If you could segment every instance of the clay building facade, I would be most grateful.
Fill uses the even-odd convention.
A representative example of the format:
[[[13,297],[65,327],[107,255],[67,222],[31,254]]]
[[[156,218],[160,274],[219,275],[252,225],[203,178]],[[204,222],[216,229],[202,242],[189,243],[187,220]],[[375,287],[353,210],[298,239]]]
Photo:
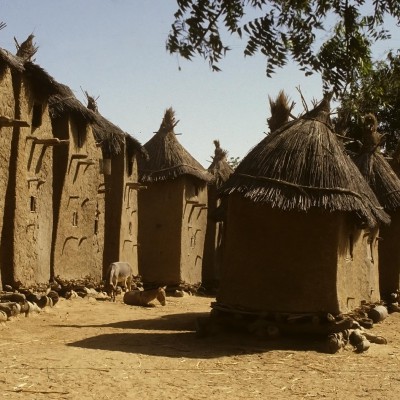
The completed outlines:
[[[12,70],[12,82],[14,97],[14,119],[19,122],[14,126],[8,163],[9,173],[5,198],[1,250],[2,258],[4,262],[2,280],[10,284],[20,284],[29,285],[48,282],[50,274],[50,261],[49,250],[52,238],[52,217],[47,211],[52,208],[52,150],[47,141],[52,139],[52,129],[47,100],[49,95],[46,91],[38,90],[36,71],[33,72],[31,63],[17,57],[10,56],[15,66]]]
[[[223,257],[224,245],[224,227],[225,223],[224,219],[225,207],[218,195],[218,190],[221,186],[229,177],[232,173],[233,169],[226,160],[227,152],[221,148],[218,140],[214,140],[215,149],[213,159],[207,171],[211,174],[212,178],[207,187],[208,197],[208,216],[206,232],[202,273],[202,286],[209,290],[215,290],[218,286],[220,275],[220,271]]]
[[[398,240],[400,233],[400,182],[399,175],[394,171],[398,171],[398,149],[389,164],[389,162],[381,151],[382,137],[377,131],[378,127],[378,122],[374,114],[366,114],[364,118],[363,145],[360,151],[354,158],[356,164],[372,189],[376,195],[379,201],[391,218],[390,225],[381,227],[379,237],[379,269],[380,289],[382,298],[387,301],[390,300],[390,295],[397,292],[400,288],[400,249],[398,245]]]
[[[105,213],[104,196],[104,177],[100,172],[99,162],[102,158],[101,150],[96,144],[91,123],[94,119],[92,112],[76,101],[74,105],[67,102],[63,98],[72,99],[65,96],[52,98],[52,105],[53,127],[57,139],[66,141],[67,145],[55,148],[54,166],[55,176],[54,175],[55,198],[54,217],[55,231],[53,247],[53,276],[68,280],[89,277],[95,280],[102,280],[102,260],[104,248],[104,217]]]
[[[7,247],[5,237],[11,228],[9,224],[4,226],[4,219],[5,215],[8,217],[6,210],[6,194],[8,189],[12,142],[16,128],[14,127],[15,115],[15,98],[12,75],[13,69],[20,69],[21,65],[11,54],[0,48],[0,150],[0,192],[3,194],[0,197],[0,280],[3,274],[7,279],[7,275],[11,275],[12,265],[12,261],[7,253]],[[1,279],[0,281],[0,289],[1,287]]]
[[[173,287],[198,286],[202,279],[202,268],[205,234],[207,222],[207,183],[210,179],[209,174],[180,144],[177,140],[174,131],[176,123],[173,110],[171,108],[166,111],[159,130],[144,146],[148,153],[149,160],[139,160],[139,182],[147,188],[139,191],[139,273],[146,285],[166,285]]]
[[[106,244],[103,254],[103,276],[105,277],[108,267],[112,262],[119,261],[129,262],[133,269],[134,275],[138,275],[138,191],[141,187],[138,182],[137,157],[146,157],[146,153],[139,142],[134,138],[100,115],[96,107],[93,129],[96,141],[102,152],[102,158],[100,162],[100,172],[104,177],[104,181],[99,187],[99,193],[104,193],[104,218],[98,219],[105,225],[98,228],[104,230],[104,240]]]
[[[137,155],[142,152],[140,143],[100,116],[80,103],[68,87],[57,82],[39,66],[1,49],[0,56],[1,113],[2,149],[0,161],[1,175],[1,189],[5,194],[0,201],[1,231],[0,258],[2,284],[33,286],[47,283],[55,277],[70,279],[90,278],[94,281],[101,281],[107,265],[112,261],[127,260],[138,270],[137,253]],[[113,171],[108,175],[106,164],[112,157]],[[106,238],[116,240],[116,245],[105,246]],[[111,153],[104,149],[114,149]]]

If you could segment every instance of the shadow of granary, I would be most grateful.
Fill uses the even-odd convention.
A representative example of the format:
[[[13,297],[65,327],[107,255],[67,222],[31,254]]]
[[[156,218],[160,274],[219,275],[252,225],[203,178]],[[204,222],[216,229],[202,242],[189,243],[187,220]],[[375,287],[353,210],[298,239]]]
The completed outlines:
[[[245,332],[225,332],[201,338],[195,333],[195,317],[204,313],[189,313],[187,314],[176,314],[153,320],[124,321],[101,325],[90,325],[89,327],[109,327],[119,329],[143,329],[148,332],[131,332],[102,334],[68,344],[69,346],[90,349],[110,351],[116,351],[139,354],[168,357],[174,358],[183,356],[189,358],[214,358],[225,356],[262,353],[274,350],[305,351],[325,352],[325,343],[321,338],[311,337],[280,337],[274,340],[258,337]],[[65,327],[74,327],[79,328],[88,327],[87,325],[69,325]]]
[[[196,331],[196,319],[200,317],[205,317],[209,315],[209,313],[192,313],[187,313],[171,314],[152,319],[139,319],[115,322],[103,324],[80,325],[62,325],[62,327],[85,328],[96,328],[101,327],[106,328],[129,329],[150,330],[173,331]],[[61,327],[61,325],[57,325],[57,327]]]

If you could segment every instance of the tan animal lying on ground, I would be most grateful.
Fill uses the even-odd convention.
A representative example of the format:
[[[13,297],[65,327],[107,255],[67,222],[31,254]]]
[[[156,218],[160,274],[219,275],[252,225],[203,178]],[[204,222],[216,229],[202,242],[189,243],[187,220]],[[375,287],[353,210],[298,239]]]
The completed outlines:
[[[125,304],[129,305],[133,305],[149,307],[155,307],[155,304],[150,302],[157,299],[163,307],[166,305],[166,296],[165,287],[160,287],[156,289],[144,290],[139,290],[127,291],[124,295],[123,300]]]
[[[127,262],[112,262],[109,267],[106,274],[106,281],[108,288],[107,288],[112,300],[115,301],[116,292],[117,284],[120,283],[124,286],[126,291],[130,291],[131,290],[133,271],[132,266]]]

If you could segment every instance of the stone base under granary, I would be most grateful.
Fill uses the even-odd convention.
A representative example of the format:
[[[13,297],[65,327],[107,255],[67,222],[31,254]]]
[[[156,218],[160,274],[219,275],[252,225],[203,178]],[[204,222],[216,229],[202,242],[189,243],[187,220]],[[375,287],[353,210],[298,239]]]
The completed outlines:
[[[273,339],[283,336],[312,337],[326,340],[326,352],[333,353],[338,351],[349,343],[359,352],[366,351],[369,347],[370,342],[382,344],[386,343],[385,339],[366,332],[372,327],[374,322],[383,321],[387,316],[387,308],[380,304],[364,304],[351,313],[334,315],[327,313],[282,313],[269,311],[261,312],[231,307],[214,301],[211,305],[212,309],[208,317],[198,318],[196,322],[196,330],[199,337],[211,336],[225,332],[235,331],[255,335],[262,338]]]

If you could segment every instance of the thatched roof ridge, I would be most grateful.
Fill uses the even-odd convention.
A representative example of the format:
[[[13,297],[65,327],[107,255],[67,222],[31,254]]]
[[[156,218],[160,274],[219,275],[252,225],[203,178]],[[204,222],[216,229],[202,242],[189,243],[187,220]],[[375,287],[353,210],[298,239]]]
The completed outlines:
[[[362,153],[357,156],[354,161],[362,174],[374,192],[378,200],[386,211],[394,211],[400,207],[400,180],[388,162],[381,153],[376,151],[372,153]]]
[[[376,195],[380,203],[386,211],[394,211],[400,207],[400,180],[388,162],[380,151],[380,146],[381,136],[377,131],[377,122],[376,117],[372,114],[367,114],[364,118],[364,123],[363,146],[359,155],[354,158],[355,163],[366,180]]]
[[[319,208],[329,211],[338,211],[353,212],[372,227],[378,221],[387,223],[391,220],[383,210],[376,197],[349,156],[345,152],[342,145],[337,139],[329,121],[329,99],[325,98],[317,107],[296,120],[287,124],[265,138],[249,152],[220,190],[221,195],[237,192],[254,202],[265,203],[283,210],[307,211],[312,208]]]
[[[59,83],[40,66],[30,61],[25,61],[20,57],[14,55],[4,49],[0,48],[0,63],[3,63],[12,69],[22,74],[30,83],[35,96],[48,100],[49,104],[50,115],[55,118],[66,113],[71,113],[78,117],[84,119],[87,123],[93,120],[93,113],[89,112],[83,104],[79,102],[69,87]]]
[[[144,146],[149,156],[148,160],[138,159],[139,173],[139,180],[142,182],[153,182],[171,180],[183,175],[190,175],[200,180],[208,182],[211,178],[210,174],[205,170],[199,162],[192,157],[189,153],[178,141],[174,132],[174,128],[178,122],[175,119],[175,114],[172,108],[168,108],[165,112],[162,122],[158,131]]]
[[[214,140],[215,149],[214,154],[213,160],[209,167],[208,166],[208,171],[213,177],[210,183],[215,185],[218,189],[224,182],[226,182],[229,177],[233,172],[233,168],[229,164],[226,159],[227,155],[227,151],[221,148],[219,140]]]
[[[105,154],[111,156],[120,154],[126,142],[128,152],[132,157],[134,152],[145,154],[145,151],[139,141],[122,130],[121,128],[114,124],[97,112],[93,112],[95,117],[92,126],[96,141],[101,143],[102,149]]]
[[[12,69],[17,71],[19,72],[23,72],[24,70],[23,60],[4,49],[0,48],[0,64],[2,64],[6,65]]]

